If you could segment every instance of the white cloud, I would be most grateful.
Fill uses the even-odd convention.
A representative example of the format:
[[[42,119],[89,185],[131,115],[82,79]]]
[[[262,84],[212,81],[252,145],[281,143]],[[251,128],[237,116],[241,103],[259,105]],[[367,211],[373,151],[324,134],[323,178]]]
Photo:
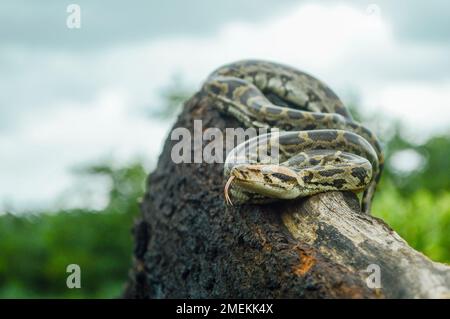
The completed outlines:
[[[386,83],[387,85],[381,87],[379,91],[373,92],[367,92],[365,99],[365,104],[369,106],[373,110],[381,112],[386,116],[400,120],[406,123],[405,127],[413,138],[418,138],[423,142],[426,137],[434,133],[447,133],[450,126],[450,80],[439,84],[433,83],[414,82]]]
[[[30,113],[23,121],[23,126],[21,132],[7,138],[0,139],[0,148],[2,152],[0,171],[0,194],[12,207],[21,209],[35,205],[48,204],[71,185],[75,180],[70,171],[74,166],[101,159],[108,155],[112,156],[116,162],[126,162],[138,155],[159,154],[164,137],[167,133],[169,127],[168,123],[150,123],[143,115],[129,113],[126,95],[118,91],[104,91],[87,105],[80,106],[73,102],[68,102],[55,109],[51,109],[39,114]],[[96,200],[105,203],[102,198]]]
[[[87,52],[52,51],[24,52],[17,48],[5,53],[10,70],[15,74],[12,78],[0,74],[0,84],[8,89],[0,93],[2,104],[7,105],[16,100],[14,113],[22,110],[19,126],[7,136],[0,138],[0,149],[5,150],[0,159],[0,198],[9,198],[14,202],[49,201],[74,181],[66,170],[74,165],[107,155],[124,159],[140,153],[155,160],[169,124],[151,121],[137,111],[159,105],[159,90],[168,83],[175,72],[181,73],[186,81],[198,87],[213,69],[225,63],[244,58],[262,58],[289,64],[319,77],[344,98],[349,89],[359,91],[364,105],[382,110],[388,116],[400,118],[419,132],[449,126],[450,82],[449,73],[441,70],[440,65],[448,60],[448,52],[440,47],[427,47],[398,43],[394,36],[391,22],[384,17],[383,13],[368,15],[364,9],[347,5],[311,4],[300,4],[296,9],[261,23],[253,24],[238,22],[226,24],[216,33],[208,37],[175,37]],[[436,79],[430,79],[425,76],[432,70],[440,76]],[[19,50],[20,54],[8,54]]]

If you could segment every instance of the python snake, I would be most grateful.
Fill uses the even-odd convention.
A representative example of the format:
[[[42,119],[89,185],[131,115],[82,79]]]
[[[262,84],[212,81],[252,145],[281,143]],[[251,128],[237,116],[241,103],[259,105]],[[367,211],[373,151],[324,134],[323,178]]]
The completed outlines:
[[[383,168],[384,156],[378,139],[370,130],[353,120],[349,112],[334,92],[322,82],[310,75],[285,65],[265,61],[245,60],[226,65],[214,71],[205,82],[203,88],[214,101],[214,106],[224,113],[232,116],[247,128],[259,128],[276,129],[280,131],[263,134],[248,140],[235,147],[227,156],[224,167],[224,175],[227,180],[224,191],[226,203],[232,204],[231,197],[235,203],[263,203],[283,199],[292,199],[329,191],[364,191],[362,198],[362,211],[369,214],[372,199]],[[277,161],[265,159],[259,155],[263,151],[268,152],[274,146],[278,148]]]

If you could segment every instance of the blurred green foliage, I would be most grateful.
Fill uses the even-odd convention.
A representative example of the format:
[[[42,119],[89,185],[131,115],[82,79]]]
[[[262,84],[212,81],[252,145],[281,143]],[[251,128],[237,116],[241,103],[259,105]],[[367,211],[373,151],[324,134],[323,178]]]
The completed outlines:
[[[380,191],[377,194],[372,209],[374,215],[383,219],[409,243],[409,245],[422,252],[435,261],[450,263],[450,191],[448,190],[437,194],[425,188],[418,189],[418,190],[406,195],[396,188],[391,181],[384,181],[380,187]]]
[[[0,217],[0,298],[42,298],[46,297],[51,298],[65,297],[70,298],[111,298],[120,296],[126,281],[132,258],[132,242],[131,231],[133,220],[138,213],[138,200],[143,195],[146,173],[141,163],[136,163],[117,169],[110,165],[88,167],[83,172],[87,174],[107,176],[111,181],[111,185],[107,207],[101,211],[94,211],[79,209],[65,211],[39,212],[23,215],[6,214]],[[81,289],[68,289],[66,285],[66,267],[70,264],[78,264],[81,269]]]
[[[138,213],[138,202],[144,191],[144,184],[147,174],[140,161],[124,167],[116,167],[112,165],[97,165],[83,169],[82,173],[95,177],[99,175],[108,177],[111,183],[107,206],[101,211],[78,209],[62,211],[36,211],[31,214],[15,215],[8,213],[0,215],[0,298],[45,297],[68,298],[109,298],[118,297],[123,289],[132,258],[132,244],[131,230],[134,219]],[[374,215],[382,218],[412,246],[437,261],[450,263],[450,182],[449,175],[450,135],[436,136],[421,144],[416,144],[403,137],[401,125],[388,123],[390,130],[379,135],[388,137],[383,140],[386,152],[386,168],[375,198],[372,210]],[[397,170],[391,160],[399,151],[411,150],[424,161],[421,165],[408,172]],[[180,102],[188,96],[186,90],[178,91],[169,88],[164,94],[169,112],[158,114],[161,118],[172,117]],[[80,265],[82,289],[70,289],[66,288],[66,266],[73,263]],[[362,116],[356,112],[356,108],[351,108],[356,118],[363,122],[376,125],[387,121],[378,115]]]
[[[450,136],[436,136],[431,138],[423,144],[419,145],[412,144],[402,138],[397,131],[386,145],[387,153],[387,165],[373,203],[372,210],[374,215],[383,219],[408,242],[411,246],[425,254],[435,261],[450,263],[450,185],[449,178]],[[424,164],[416,169],[406,173],[395,169],[390,163],[393,156],[398,152],[408,150],[416,152],[423,158]]]
[[[422,252],[435,261],[450,263],[450,134],[433,136],[423,143],[416,144],[402,134],[406,129],[399,123],[389,121],[380,114],[360,114],[355,107],[350,107],[352,113],[357,120],[363,123],[370,123],[376,127],[383,123],[387,130],[378,134],[381,138],[384,147],[386,159],[385,167],[380,184],[377,189],[372,207],[372,214],[383,219],[413,247]],[[393,159],[398,154],[406,151],[421,159],[419,165],[410,171],[403,171],[395,167]],[[404,158],[403,161],[408,167],[413,158]]]

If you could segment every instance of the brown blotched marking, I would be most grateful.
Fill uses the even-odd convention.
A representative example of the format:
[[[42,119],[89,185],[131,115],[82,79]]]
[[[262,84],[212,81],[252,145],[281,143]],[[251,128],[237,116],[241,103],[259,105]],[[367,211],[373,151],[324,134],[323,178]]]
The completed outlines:
[[[240,88],[242,88],[243,83],[240,80],[236,79],[231,79],[227,84],[227,89],[224,93],[224,94],[228,99],[233,100],[234,100],[235,96],[235,91]]]
[[[308,90],[307,94],[308,98],[309,101],[312,102],[316,102],[321,100],[320,98],[314,91]]]
[[[357,130],[359,130],[361,127],[362,126],[354,122],[349,121],[347,124],[349,128]]]
[[[330,170],[319,171],[319,173],[321,176],[328,177],[335,176],[333,175],[339,174],[345,172],[345,170],[341,169],[328,169]]]
[[[247,73],[247,76],[251,78],[255,81],[257,76],[258,76],[259,72],[255,70],[256,71],[251,71]]]
[[[217,95],[221,94],[222,92],[222,87],[216,83],[212,83],[209,86],[209,90],[210,88],[211,92]]]
[[[257,101],[253,101],[248,104],[249,106],[250,107],[257,111],[261,111],[262,107],[263,107],[262,104]]]
[[[272,176],[286,182],[293,181],[297,181],[297,179],[295,177],[280,173],[273,173]]]
[[[356,167],[352,169],[352,173],[351,174],[355,177],[357,177],[362,182],[364,181],[367,176],[367,174],[366,170],[360,167]]]
[[[268,183],[272,183],[272,179],[267,175],[263,175],[263,177],[264,181]]]
[[[280,114],[283,110],[283,109],[279,107],[268,107],[266,110],[267,113],[270,114],[275,114],[273,115]]]
[[[280,124],[281,128],[282,129],[285,131],[290,131],[294,128],[291,124],[287,123],[283,123],[281,126]]]
[[[302,111],[292,110],[288,110],[288,114],[287,112],[289,118],[296,120],[304,118],[303,113]]]
[[[306,157],[303,155],[296,155],[292,157],[288,160],[288,166],[294,166],[299,164],[305,162]]]
[[[241,172],[240,170],[240,175],[241,175],[243,179],[247,179],[249,173],[244,170],[242,170]]]
[[[336,113],[337,114],[330,114],[331,118],[331,122],[335,124],[339,124],[339,127],[346,126],[350,123],[345,117],[341,115]]]
[[[312,172],[308,172],[308,174],[307,174],[302,178],[305,183],[311,183],[312,179],[314,178],[314,174]]]
[[[312,140],[316,142],[317,141],[324,140],[329,141],[334,140],[337,138],[338,134],[336,131],[332,130],[318,130],[310,133],[309,136],[311,139]]]
[[[312,113],[312,117],[313,116],[315,120],[320,121],[324,119],[325,115],[326,114],[320,113]]]
[[[272,92],[268,91],[264,91],[262,92],[265,96],[273,105],[281,107],[287,107],[289,108],[296,107],[294,106],[283,98],[280,97],[276,94]]]
[[[280,76],[280,80],[281,80],[283,86],[286,86],[287,83],[293,79],[285,74],[281,74]]]
[[[336,187],[338,189],[342,189],[343,187],[346,183],[347,182],[343,179],[334,179],[332,183],[334,187]]]
[[[252,89],[248,88],[242,91],[244,92],[240,94],[239,97],[239,101],[244,105],[248,105],[249,103],[248,104],[249,99],[250,99],[255,96],[255,92]]]
[[[317,125],[313,124],[309,124],[305,126],[304,129],[307,130],[313,130],[317,128]]]
[[[358,143],[359,145],[360,140],[358,136],[356,134],[348,132],[345,132],[343,135],[345,140],[349,143],[357,145]]]
[[[340,103],[338,104],[336,104],[334,108],[335,108],[335,113],[339,114],[347,118],[350,118],[351,120],[351,116],[350,114],[344,106]]]
[[[297,132],[288,132],[290,133],[280,134],[279,139],[279,143],[282,145],[288,145],[302,143],[305,141],[300,137],[298,136]]]

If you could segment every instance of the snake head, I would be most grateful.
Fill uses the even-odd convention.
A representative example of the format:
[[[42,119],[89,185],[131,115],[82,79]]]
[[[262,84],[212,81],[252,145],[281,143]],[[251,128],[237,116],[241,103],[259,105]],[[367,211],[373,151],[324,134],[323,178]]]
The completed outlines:
[[[287,199],[297,198],[300,194],[300,187],[298,175],[295,171],[287,167],[276,165],[246,164],[236,166],[231,170],[229,179],[225,187],[226,201],[231,202],[230,198],[228,194],[228,190],[232,183],[237,185],[245,191],[259,194],[270,198]]]

